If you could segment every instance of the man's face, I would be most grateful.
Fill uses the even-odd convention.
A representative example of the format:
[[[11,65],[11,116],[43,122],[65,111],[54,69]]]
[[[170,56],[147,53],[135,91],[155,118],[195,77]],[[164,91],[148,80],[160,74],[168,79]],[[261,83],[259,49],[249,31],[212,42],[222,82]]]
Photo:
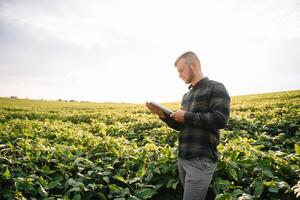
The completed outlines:
[[[184,59],[180,59],[176,66],[177,70],[179,74],[179,78],[180,78],[187,84],[191,83],[192,80],[194,76],[191,65],[188,65]]]

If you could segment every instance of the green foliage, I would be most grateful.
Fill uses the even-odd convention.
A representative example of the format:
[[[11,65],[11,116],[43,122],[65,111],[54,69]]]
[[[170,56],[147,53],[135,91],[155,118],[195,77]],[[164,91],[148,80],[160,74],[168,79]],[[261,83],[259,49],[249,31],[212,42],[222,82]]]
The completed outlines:
[[[141,200],[146,199],[167,200],[182,199],[183,190],[179,180],[177,169],[177,132],[169,128],[142,105],[132,104],[93,103],[24,100],[20,99],[0,98],[0,199],[100,199],[104,200],[117,199]],[[293,199],[299,196],[300,155],[300,91],[293,91],[270,94],[232,97],[231,116],[227,129],[221,131],[221,143],[218,147],[220,153],[220,157],[209,192],[211,199]],[[167,104],[175,110],[179,108],[179,103]]]

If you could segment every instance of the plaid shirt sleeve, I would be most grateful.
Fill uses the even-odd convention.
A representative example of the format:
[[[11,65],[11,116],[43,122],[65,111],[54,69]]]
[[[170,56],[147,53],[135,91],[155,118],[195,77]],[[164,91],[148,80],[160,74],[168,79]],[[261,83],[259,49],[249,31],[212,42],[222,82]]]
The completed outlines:
[[[176,122],[174,119],[167,115],[166,114],[164,119],[161,119],[170,127],[178,131],[181,131],[183,127],[183,124]]]
[[[209,111],[207,112],[200,112],[196,113],[192,112],[186,112],[184,117],[185,119],[185,123],[191,124],[200,127],[211,129],[220,129],[225,128],[226,125],[229,119],[230,105],[230,97],[226,89],[223,84],[219,83],[216,83],[212,89],[212,94],[209,105]]]

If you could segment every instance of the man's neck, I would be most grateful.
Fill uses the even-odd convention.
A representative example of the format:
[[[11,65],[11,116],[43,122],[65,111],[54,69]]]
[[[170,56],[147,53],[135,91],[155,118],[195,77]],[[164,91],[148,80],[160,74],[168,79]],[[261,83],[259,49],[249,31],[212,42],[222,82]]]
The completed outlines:
[[[201,74],[195,77],[194,78],[191,82],[191,83],[194,87],[196,83],[200,81],[200,80],[204,78],[204,76],[205,75]]]

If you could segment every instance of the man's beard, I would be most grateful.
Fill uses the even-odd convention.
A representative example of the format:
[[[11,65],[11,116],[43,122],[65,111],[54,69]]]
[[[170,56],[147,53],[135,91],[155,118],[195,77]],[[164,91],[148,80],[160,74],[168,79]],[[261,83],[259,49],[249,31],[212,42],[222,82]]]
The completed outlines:
[[[191,66],[188,67],[189,72],[188,77],[186,81],[186,84],[192,83],[191,82],[194,77],[194,74],[192,70]]]

